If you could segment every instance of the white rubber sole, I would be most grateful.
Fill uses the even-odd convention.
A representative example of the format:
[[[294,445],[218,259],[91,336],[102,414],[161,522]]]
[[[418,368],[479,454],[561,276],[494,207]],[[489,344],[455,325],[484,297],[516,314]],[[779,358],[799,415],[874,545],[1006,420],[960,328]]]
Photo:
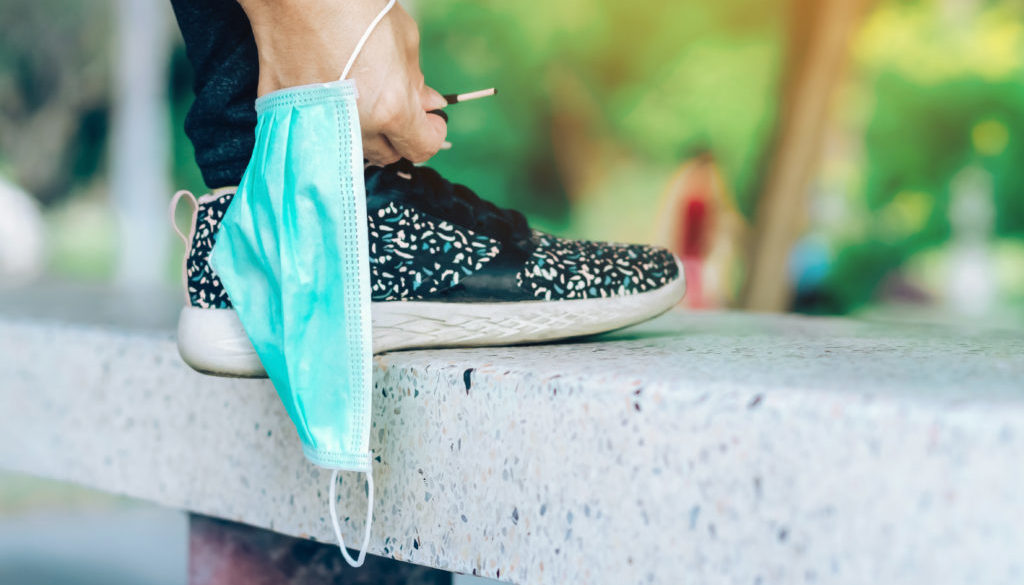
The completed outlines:
[[[680,265],[680,277],[653,291],[626,296],[594,299],[497,303],[453,303],[402,301],[372,303],[373,353],[402,349],[511,345],[564,339],[606,332],[639,323],[660,315],[677,304],[685,295],[685,279]],[[187,306],[181,312],[178,329],[178,349],[184,361],[196,370],[214,375],[244,377],[266,377],[265,373],[234,309],[204,309]]]

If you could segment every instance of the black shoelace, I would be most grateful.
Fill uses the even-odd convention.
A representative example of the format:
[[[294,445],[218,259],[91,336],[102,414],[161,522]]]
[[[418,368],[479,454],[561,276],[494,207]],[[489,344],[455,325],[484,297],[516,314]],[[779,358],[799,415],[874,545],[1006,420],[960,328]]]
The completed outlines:
[[[515,210],[501,208],[481,198],[468,187],[448,181],[436,171],[427,167],[419,167],[404,159],[378,170],[387,178],[385,185],[409,192],[439,217],[448,219],[481,233],[516,238],[529,237],[530,231],[526,218]]]

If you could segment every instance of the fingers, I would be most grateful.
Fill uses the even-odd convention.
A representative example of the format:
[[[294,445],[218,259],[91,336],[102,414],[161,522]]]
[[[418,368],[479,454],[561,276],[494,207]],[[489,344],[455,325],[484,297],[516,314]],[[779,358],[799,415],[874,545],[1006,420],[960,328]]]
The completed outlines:
[[[407,123],[389,127],[385,129],[385,135],[396,151],[403,157],[415,162],[423,162],[434,156],[439,150],[447,135],[447,125],[442,118],[432,115],[421,109],[417,109],[412,114],[411,120]]]
[[[376,164],[388,164],[402,158],[419,163],[430,159],[440,150],[447,134],[447,124],[441,117],[429,114],[423,108],[423,103],[436,104],[437,100],[428,94],[423,94],[423,97],[418,96],[401,107],[386,104],[386,100],[380,100],[382,105],[363,121],[363,136],[364,156]]]
[[[401,157],[417,163],[426,161],[436,154],[441,147],[447,134],[447,124],[441,117],[428,114],[426,108],[435,109],[446,104],[443,97],[436,91],[421,84],[417,87],[408,89],[396,94],[392,93],[383,95],[378,100],[364,127],[368,136],[372,137],[381,136],[388,145]],[[375,155],[390,159],[391,153],[380,146],[381,141],[372,140],[372,147],[370,143],[363,147],[368,151],[373,148]]]
[[[448,117],[443,108],[447,106],[447,100],[438,92],[432,88],[424,85],[421,94],[421,104],[423,108],[427,113],[439,116],[446,124],[448,121]]]
[[[424,111],[428,111],[445,108],[448,104],[444,96],[431,87],[424,84],[420,93],[421,102],[421,106]]]
[[[384,135],[377,134],[369,137],[364,136],[363,141],[363,156],[371,163],[375,165],[383,166],[397,162],[402,157],[392,146]]]

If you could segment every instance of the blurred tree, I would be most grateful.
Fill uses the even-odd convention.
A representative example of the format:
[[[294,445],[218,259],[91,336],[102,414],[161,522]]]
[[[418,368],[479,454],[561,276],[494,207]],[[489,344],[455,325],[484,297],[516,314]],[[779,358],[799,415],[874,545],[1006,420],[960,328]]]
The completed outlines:
[[[809,187],[818,163],[825,132],[829,106],[847,61],[848,47],[864,10],[865,0],[791,0],[789,8],[789,47],[778,129],[759,197],[747,280],[745,284],[744,307],[764,311],[781,311],[790,308],[792,289],[788,267],[790,254],[800,235],[806,228],[806,211],[809,206]]]

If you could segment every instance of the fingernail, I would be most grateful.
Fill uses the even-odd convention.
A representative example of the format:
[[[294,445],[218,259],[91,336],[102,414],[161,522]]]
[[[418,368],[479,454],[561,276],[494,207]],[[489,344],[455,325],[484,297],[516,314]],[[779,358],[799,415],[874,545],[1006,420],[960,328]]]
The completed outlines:
[[[443,141],[441,145],[440,150],[449,150],[452,148],[452,144],[448,141]]]

